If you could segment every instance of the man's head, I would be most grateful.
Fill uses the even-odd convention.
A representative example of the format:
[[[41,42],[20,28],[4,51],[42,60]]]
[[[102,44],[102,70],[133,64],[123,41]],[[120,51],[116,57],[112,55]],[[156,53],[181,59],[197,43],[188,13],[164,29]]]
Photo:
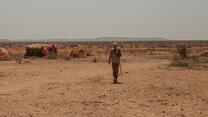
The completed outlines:
[[[118,43],[116,42],[114,42],[113,45],[114,48],[118,48]]]

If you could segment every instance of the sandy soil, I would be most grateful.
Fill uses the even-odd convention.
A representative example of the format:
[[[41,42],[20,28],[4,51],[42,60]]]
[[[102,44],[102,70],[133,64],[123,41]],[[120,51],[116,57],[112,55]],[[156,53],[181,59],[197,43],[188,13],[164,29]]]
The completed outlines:
[[[84,60],[73,60],[69,61],[59,60],[52,60],[38,59],[30,60],[31,63],[18,64],[13,61],[5,62],[0,61],[0,117],[208,117],[208,71],[198,70],[177,69],[173,68],[169,69],[165,67],[168,63],[168,60],[164,59],[154,59],[151,57],[141,56],[139,57],[127,57],[122,64],[124,74],[119,80],[121,84],[112,84],[112,78],[111,67],[105,60],[94,64],[92,61]]]

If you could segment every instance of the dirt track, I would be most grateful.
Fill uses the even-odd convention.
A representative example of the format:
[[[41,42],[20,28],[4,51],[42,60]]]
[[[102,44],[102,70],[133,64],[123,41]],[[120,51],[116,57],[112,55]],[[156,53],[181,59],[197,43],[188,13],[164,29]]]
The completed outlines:
[[[12,61],[8,62],[0,62],[0,117],[81,117],[208,117],[208,72],[201,70],[166,69],[165,67],[160,67],[167,65],[169,61],[162,59],[151,59],[144,56],[137,58],[126,59],[126,62],[122,64],[125,73],[123,77],[119,79],[121,84],[112,85],[111,66],[106,63],[108,62],[101,62],[95,63],[86,60],[78,61],[50,60],[31,60],[31,63],[22,64],[18,64]]]

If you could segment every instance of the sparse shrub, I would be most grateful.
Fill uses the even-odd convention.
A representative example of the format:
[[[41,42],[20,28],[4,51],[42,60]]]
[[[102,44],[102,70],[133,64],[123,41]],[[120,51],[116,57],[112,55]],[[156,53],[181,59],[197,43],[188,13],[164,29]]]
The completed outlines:
[[[177,61],[172,61],[171,66],[178,67],[190,67],[189,62],[184,59],[177,59],[179,60],[174,59]]]
[[[32,62],[28,60],[24,60],[24,63],[32,63]]]
[[[73,44],[69,46],[72,48],[76,47],[80,47],[79,46],[78,44]]]
[[[52,59],[64,59],[64,61],[67,55],[67,53],[59,52],[60,53],[56,53],[56,55],[52,55],[56,57],[53,58],[52,56]],[[53,54],[55,54],[54,52]]]
[[[194,55],[190,56],[187,58],[182,58],[179,56],[175,55],[171,60],[171,62],[170,66],[177,67],[184,67],[193,68],[197,68],[199,65],[208,63],[208,62],[207,58],[205,57],[200,56],[198,55]],[[206,59],[207,61],[205,61]]]
[[[17,58],[15,59],[16,63],[21,64],[22,64],[23,58]]]
[[[208,57],[208,51],[203,51],[205,52],[202,52],[200,56],[207,57]]]
[[[95,56],[93,59],[94,64],[95,63],[97,63],[97,58]]]
[[[150,55],[154,55],[153,51],[148,51],[147,54]]]
[[[12,53],[11,58],[17,62],[15,63],[22,64],[24,57],[23,55],[19,54],[13,54]]]
[[[66,61],[71,59],[70,56],[65,56],[64,60],[66,60]]]
[[[187,58],[188,54],[187,48],[185,44],[181,44],[183,45],[178,45],[177,48],[178,53],[180,57],[184,59]]]
[[[47,57],[49,58],[47,59],[58,59],[57,55],[58,54],[49,52]]]

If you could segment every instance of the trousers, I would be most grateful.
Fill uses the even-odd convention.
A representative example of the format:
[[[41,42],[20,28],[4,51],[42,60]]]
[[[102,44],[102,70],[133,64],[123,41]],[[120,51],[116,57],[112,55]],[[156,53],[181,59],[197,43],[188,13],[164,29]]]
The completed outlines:
[[[119,63],[112,63],[113,74],[114,78],[118,78],[119,67]]]

